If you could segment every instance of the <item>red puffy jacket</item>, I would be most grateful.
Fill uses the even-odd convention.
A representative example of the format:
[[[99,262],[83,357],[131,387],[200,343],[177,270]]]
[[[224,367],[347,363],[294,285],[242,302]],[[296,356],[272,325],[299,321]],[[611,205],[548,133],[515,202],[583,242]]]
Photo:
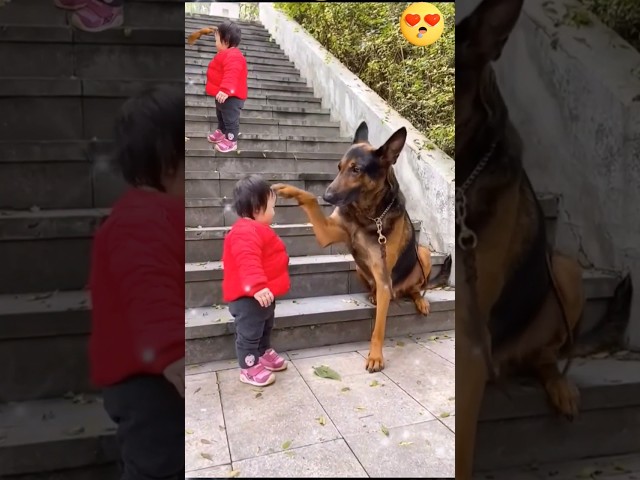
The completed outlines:
[[[207,72],[206,94],[214,97],[221,91],[230,96],[245,100],[248,95],[248,89],[247,84],[248,72],[246,59],[238,48],[229,48],[216,54],[209,64]]]
[[[225,237],[223,248],[223,298],[225,302],[230,302],[243,297],[252,297],[257,292],[268,287],[276,298],[289,292],[290,284],[288,269],[289,260],[284,243],[270,226],[262,224],[250,218],[240,218],[233,226]]]
[[[127,191],[114,206],[109,217],[96,233],[93,244],[90,284],[92,308],[92,328],[89,344],[90,376],[93,384],[100,387],[112,385],[139,374],[162,374],[165,368],[185,355],[184,326],[184,200],[158,192],[152,192],[134,188]]]

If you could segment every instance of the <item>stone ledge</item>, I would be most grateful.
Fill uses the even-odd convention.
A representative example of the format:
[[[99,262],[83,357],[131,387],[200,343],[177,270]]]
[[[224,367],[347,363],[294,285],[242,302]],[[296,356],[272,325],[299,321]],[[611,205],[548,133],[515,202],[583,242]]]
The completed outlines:
[[[128,98],[149,86],[167,85],[173,87],[182,87],[185,83],[159,79],[128,79],[106,80],[69,78],[6,78],[0,79],[0,97],[75,97]]]

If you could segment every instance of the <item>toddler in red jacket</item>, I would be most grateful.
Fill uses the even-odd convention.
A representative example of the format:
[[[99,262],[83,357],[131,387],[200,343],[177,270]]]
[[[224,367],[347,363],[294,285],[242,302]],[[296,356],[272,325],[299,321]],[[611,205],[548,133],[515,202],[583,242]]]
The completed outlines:
[[[208,141],[215,144],[215,149],[220,152],[225,153],[237,150],[237,139],[239,132],[239,121],[241,112],[248,94],[247,80],[248,76],[247,63],[245,58],[238,48],[241,40],[241,31],[235,22],[226,21],[219,25],[215,33],[217,53],[208,65],[207,73],[206,94],[215,97],[218,123],[218,129],[207,137]]]
[[[286,294],[290,287],[288,268],[289,259],[284,243],[270,226],[275,213],[276,194],[260,175],[250,175],[240,180],[234,188],[234,207],[239,218],[225,237],[223,249],[223,300],[229,303],[229,310],[234,318],[236,334],[236,352],[241,369],[240,382],[262,387],[271,384],[276,380],[273,372],[285,370],[288,363],[270,346],[270,334],[274,325],[276,297]]]
[[[89,286],[92,306],[91,332],[89,344],[89,362],[92,384],[103,389],[103,406],[116,425],[121,458],[122,479],[159,479],[176,480],[184,478],[184,368],[185,364],[184,309],[184,198],[185,194],[184,125],[184,90],[158,87],[131,98],[122,106],[114,138],[117,150],[116,163],[129,188],[114,205],[109,216],[96,233],[93,243]]]

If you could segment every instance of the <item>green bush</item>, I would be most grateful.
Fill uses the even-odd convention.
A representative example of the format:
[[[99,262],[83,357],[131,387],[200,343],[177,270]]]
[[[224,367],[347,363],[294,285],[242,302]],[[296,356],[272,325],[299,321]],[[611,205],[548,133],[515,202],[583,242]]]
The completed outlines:
[[[400,15],[412,2],[368,3],[311,2],[307,3],[275,3],[277,7],[301,25],[342,63],[428,138],[453,158],[455,141],[454,95],[455,89],[455,29],[454,24],[455,8],[453,3],[433,2],[442,12],[446,24],[442,37],[432,45],[425,47],[413,46],[402,36],[399,27]]]
[[[635,48],[640,51],[640,1],[636,0],[583,0],[584,5],[595,14],[605,24],[615,31]]]

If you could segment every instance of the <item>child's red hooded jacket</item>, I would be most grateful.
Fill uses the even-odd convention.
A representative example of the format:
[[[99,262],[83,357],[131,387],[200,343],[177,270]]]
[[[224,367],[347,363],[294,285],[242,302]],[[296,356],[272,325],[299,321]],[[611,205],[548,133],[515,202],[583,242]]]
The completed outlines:
[[[248,72],[246,59],[238,48],[229,48],[216,54],[209,64],[207,71],[206,93],[211,96],[215,96],[221,91],[232,97],[236,97],[246,101],[248,94],[248,88],[247,84]]]
[[[269,225],[265,225],[250,218],[239,218],[225,237],[222,257],[224,273],[223,278],[223,298],[225,302],[230,302],[243,297],[251,297],[259,291],[268,287],[276,298],[287,293],[290,287],[290,280],[288,270],[289,259],[284,243]]]

